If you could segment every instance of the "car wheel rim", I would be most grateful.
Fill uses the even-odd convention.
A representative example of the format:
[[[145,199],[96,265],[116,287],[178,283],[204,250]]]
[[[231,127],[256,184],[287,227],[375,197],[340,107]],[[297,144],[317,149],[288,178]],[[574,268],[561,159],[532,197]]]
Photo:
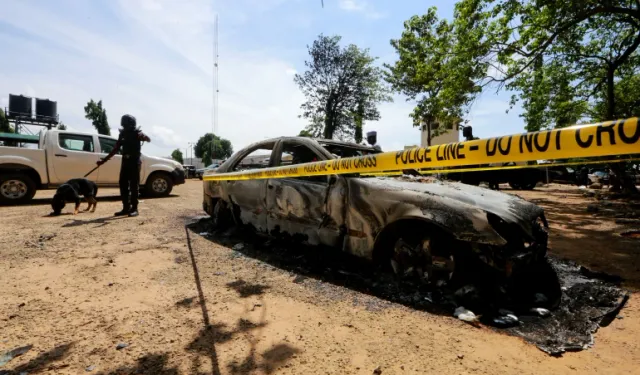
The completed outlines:
[[[23,181],[17,180],[9,180],[4,182],[0,188],[0,191],[3,197],[10,199],[20,199],[26,196],[28,190],[27,186]]]
[[[168,184],[166,180],[162,178],[157,178],[153,181],[152,186],[152,188],[155,192],[160,193],[164,193],[168,188]]]
[[[453,277],[455,266],[454,256],[450,255],[441,255],[433,253],[431,240],[428,238],[421,240],[419,244],[414,245],[401,238],[395,244],[391,261],[391,265],[393,270],[396,275],[404,278],[418,278],[421,282],[432,283],[449,282]]]

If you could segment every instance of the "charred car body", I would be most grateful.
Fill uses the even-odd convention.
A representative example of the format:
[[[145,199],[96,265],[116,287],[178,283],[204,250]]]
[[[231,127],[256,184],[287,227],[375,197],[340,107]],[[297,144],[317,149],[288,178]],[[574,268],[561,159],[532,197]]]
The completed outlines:
[[[453,283],[474,275],[487,279],[488,273],[504,280],[519,280],[522,285],[532,284],[531,279],[549,271],[546,260],[548,226],[542,209],[518,197],[461,183],[434,180],[430,182],[413,182],[414,178],[393,178],[365,177],[353,174],[270,179],[205,181],[203,207],[218,225],[238,224],[251,226],[255,231],[275,237],[286,237],[313,245],[330,246],[359,257],[366,258],[391,269],[400,276],[417,278],[430,284]],[[243,159],[262,150],[271,167],[379,153],[372,147],[340,142],[298,137],[266,140],[249,146],[233,155],[212,174],[237,171]]]

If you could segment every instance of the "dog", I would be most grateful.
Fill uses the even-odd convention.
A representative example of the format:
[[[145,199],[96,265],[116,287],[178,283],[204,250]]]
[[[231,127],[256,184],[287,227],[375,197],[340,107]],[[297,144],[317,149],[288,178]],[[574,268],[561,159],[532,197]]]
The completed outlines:
[[[51,204],[53,211],[51,216],[56,216],[60,215],[67,202],[75,202],[74,216],[78,214],[79,209],[81,202],[81,194],[89,204],[85,211],[95,212],[97,204],[96,196],[97,194],[98,188],[96,183],[85,178],[78,178],[76,179],[72,179],[63,184],[58,187]]]

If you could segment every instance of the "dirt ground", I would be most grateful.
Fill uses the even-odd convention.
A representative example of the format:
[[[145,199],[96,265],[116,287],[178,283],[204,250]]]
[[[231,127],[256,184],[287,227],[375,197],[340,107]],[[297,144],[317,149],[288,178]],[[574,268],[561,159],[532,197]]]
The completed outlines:
[[[0,240],[0,351],[33,344],[32,349],[0,368],[0,373],[107,374],[373,374],[378,367],[382,374],[623,374],[640,373],[640,300],[635,292],[617,320],[597,332],[593,349],[553,358],[520,339],[485,328],[476,328],[448,316],[434,315],[399,305],[338,285],[302,276],[224,247],[185,228],[185,221],[201,214],[202,182],[193,180],[175,189],[172,198],[143,200],[138,218],[112,218],[119,205],[115,190],[103,190],[96,213],[48,217],[51,192],[40,192],[31,206],[0,208],[3,229]],[[624,286],[635,291],[640,289],[640,239],[619,236],[634,224],[616,224],[624,214],[617,202],[585,197],[578,188],[553,185],[530,192],[513,192],[546,208],[552,229],[551,252],[597,270],[620,275],[625,279]],[[586,212],[586,203],[597,204]]]

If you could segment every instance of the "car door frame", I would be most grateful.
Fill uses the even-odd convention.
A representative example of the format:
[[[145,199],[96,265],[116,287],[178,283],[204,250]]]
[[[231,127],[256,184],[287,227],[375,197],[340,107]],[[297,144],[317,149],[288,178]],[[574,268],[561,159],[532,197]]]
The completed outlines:
[[[53,151],[52,166],[53,164],[53,174],[55,177],[55,182],[50,181],[53,186],[61,185],[70,179],[83,177],[85,173],[89,172],[91,168],[96,166],[96,162],[100,159],[98,151],[98,140],[96,135],[71,132],[58,132],[52,143]],[[60,145],[60,139],[65,136],[75,136],[91,138],[93,145],[93,152],[74,150],[65,148]],[[65,176],[62,172],[64,169],[57,160],[62,160],[63,157],[65,161],[68,158],[73,158],[77,160],[87,161],[86,170],[78,171],[74,171],[73,175]],[[85,178],[94,181],[98,181],[99,177],[98,175],[99,171],[95,171],[90,175]]]
[[[302,241],[314,245],[338,246],[340,239],[340,229],[336,226],[326,226],[329,220],[328,203],[328,197],[333,185],[331,181],[335,181],[335,176],[321,176],[326,181],[320,182],[305,180],[301,177],[287,177],[267,180],[267,187],[265,202],[268,213],[267,218],[267,226],[270,233],[286,232],[294,238],[298,237]],[[299,186],[305,186],[307,191],[321,187],[320,197],[307,197],[306,202],[302,193],[298,195],[294,194],[290,197],[310,204],[312,199],[316,200],[315,212],[311,211],[306,207],[302,208],[308,212],[308,218],[298,212],[298,215],[285,214],[277,202],[278,194],[282,194],[283,190],[290,188],[295,189]],[[279,166],[282,156],[285,144],[292,144],[306,147],[312,151],[321,162],[330,159],[316,147],[310,143],[293,138],[279,140],[275,146],[271,161],[272,165]]]
[[[122,150],[120,150],[119,153],[114,154],[111,160],[110,160],[99,168],[98,179],[98,184],[104,186],[119,186],[119,177],[122,159]],[[115,138],[103,135],[97,135],[97,144],[99,148],[98,154],[103,158],[107,156],[109,152],[105,152],[100,141],[101,138],[107,139],[111,141],[117,142],[117,139]],[[117,170],[117,173],[113,174],[110,170]],[[110,179],[105,179],[110,176]]]
[[[249,180],[229,180],[221,181],[221,185],[222,189],[225,193],[225,198],[233,208],[234,217],[237,223],[245,225],[250,224],[256,231],[266,233],[267,231],[267,218],[266,201],[267,179],[251,179]],[[268,142],[263,142],[248,147],[235,156],[233,162],[227,166],[226,172],[233,172],[233,169],[249,155],[253,152],[265,146]],[[273,165],[274,152],[277,146],[277,142],[273,142],[274,144],[271,150],[269,166]],[[258,197],[252,199],[249,193],[257,191]],[[239,208],[239,212],[235,211]]]

